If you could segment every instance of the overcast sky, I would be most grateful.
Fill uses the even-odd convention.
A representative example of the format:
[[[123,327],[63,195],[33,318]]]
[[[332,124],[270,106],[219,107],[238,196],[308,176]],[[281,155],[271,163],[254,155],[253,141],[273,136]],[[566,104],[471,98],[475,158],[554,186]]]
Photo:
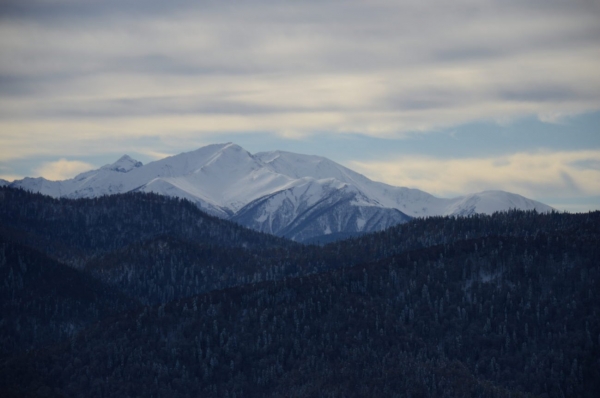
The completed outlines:
[[[508,190],[549,204],[561,210],[582,211],[600,208],[600,4],[595,0],[556,0],[310,1],[4,0],[0,2],[0,178],[11,180],[31,175],[61,180],[117,160],[124,152],[144,163],[212,143],[234,141],[251,152],[279,149],[325,156],[376,180],[424,190],[438,196],[450,197],[490,189]]]

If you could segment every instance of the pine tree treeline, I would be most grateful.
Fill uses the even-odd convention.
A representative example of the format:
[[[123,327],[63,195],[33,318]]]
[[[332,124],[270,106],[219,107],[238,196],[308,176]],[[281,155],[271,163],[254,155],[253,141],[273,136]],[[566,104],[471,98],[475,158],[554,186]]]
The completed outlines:
[[[0,237],[0,279],[2,283],[0,290],[0,357],[6,357],[16,353],[42,347],[50,343],[71,338],[84,327],[111,314],[117,314],[140,305],[136,301],[101,282],[87,274],[60,263],[28,247],[6,241]]]
[[[0,234],[42,250],[63,261],[80,268],[87,260],[131,244],[160,236],[170,236],[196,243],[213,244],[225,247],[245,247],[259,249],[271,247],[285,247],[295,245],[289,241],[269,235],[256,232],[206,214],[189,201],[147,193],[131,193],[87,199],[56,199],[39,194],[34,194],[18,189],[0,187]]]
[[[404,397],[573,396],[592,397],[600,394],[600,285],[600,212],[577,214],[513,212],[463,218],[441,217],[417,220],[381,232],[320,247],[296,245],[260,234],[236,238],[236,226],[216,219],[223,243],[206,233],[201,237],[180,233],[188,227],[165,229],[167,214],[180,214],[182,201],[168,201],[147,219],[135,212],[146,212],[143,195],[126,195],[104,203],[94,211],[94,201],[57,201],[19,191],[1,190],[0,203],[13,194],[36,212],[13,216],[2,206],[2,272],[4,276],[2,323],[3,352],[0,358],[0,391],[17,396],[292,397],[316,396],[329,397],[375,396]],[[91,231],[116,231],[118,237],[98,237],[90,247],[67,231],[48,237],[36,229],[59,225],[44,218],[55,217],[69,227],[77,222],[57,214],[82,214],[86,211],[143,219],[145,232],[131,236],[138,224],[114,218],[106,221],[106,230],[97,226],[101,217],[91,217],[85,224]],[[10,242],[11,238],[20,242],[62,242],[60,251],[41,244],[38,249],[80,267],[74,270],[26,246]],[[55,333],[70,322],[78,326],[69,333]],[[127,208],[128,213],[120,213],[108,203]],[[15,325],[29,331],[20,337]],[[61,210],[70,206],[86,210]]]

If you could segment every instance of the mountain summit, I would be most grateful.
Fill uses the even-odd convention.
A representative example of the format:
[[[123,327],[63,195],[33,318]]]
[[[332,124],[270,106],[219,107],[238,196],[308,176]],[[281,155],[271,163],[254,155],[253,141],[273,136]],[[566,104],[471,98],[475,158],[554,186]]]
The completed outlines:
[[[131,171],[135,168],[143,166],[142,162],[133,159],[127,155],[123,155],[119,160],[112,164],[103,166],[102,169],[111,170],[124,173]]]
[[[392,186],[377,182],[323,157],[276,151],[253,154],[232,143],[205,146],[193,151],[165,158],[145,165],[126,155],[114,163],[79,175],[72,179],[61,181],[49,181],[42,178],[28,178],[12,182],[11,186],[56,197],[78,198],[92,197],[136,191],[149,192],[188,199],[210,214],[235,221],[250,228],[300,241],[332,240],[363,233],[377,231],[413,218],[441,215],[466,215],[478,213],[488,214],[512,209],[550,211],[551,207],[519,195],[501,191],[487,191],[450,199],[438,198],[419,190]]]

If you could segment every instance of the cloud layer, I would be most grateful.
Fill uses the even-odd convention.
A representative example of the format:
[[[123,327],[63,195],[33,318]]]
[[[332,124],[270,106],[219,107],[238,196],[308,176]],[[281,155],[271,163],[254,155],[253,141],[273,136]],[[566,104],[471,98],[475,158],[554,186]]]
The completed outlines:
[[[597,2],[577,1],[457,1],[289,2],[262,1],[225,3],[178,1],[167,7],[161,1],[103,1],[3,2],[0,17],[0,101],[1,157],[27,156],[47,149],[30,145],[32,138],[56,142],[77,139],[93,142],[110,137],[175,135],[183,138],[218,132],[267,132],[294,137],[321,132],[347,132],[392,137],[411,131],[428,131],[478,120],[508,120],[525,115],[537,115],[544,120],[555,121],[567,115],[600,109],[600,8]]]
[[[564,199],[586,196],[600,196],[600,150],[583,151],[519,153],[504,156],[481,158],[440,159],[418,156],[406,156],[398,159],[370,162],[354,162],[350,166],[375,180],[383,181],[392,185],[418,188],[430,193],[444,197],[458,196],[468,192],[477,192],[485,190],[500,189],[530,197],[560,197]]]
[[[79,161],[72,161],[62,158],[60,160],[53,162],[47,162],[42,164],[36,171],[37,174],[42,175],[47,179],[57,181],[72,178],[78,174],[87,171],[94,169],[94,166],[88,163]]]
[[[600,134],[579,133],[579,144],[565,144],[560,132],[523,131],[521,138],[513,134],[505,144],[498,129],[483,128],[475,133],[465,125],[508,124],[524,119],[556,124],[571,120],[573,116],[600,112],[600,2],[587,0],[497,0],[415,1],[409,0],[341,1],[333,0],[284,2],[267,0],[226,2],[175,0],[168,2],[153,0],[30,0],[25,2],[8,0],[0,3],[0,173],[7,178],[34,173],[51,179],[69,177],[86,168],[96,167],[132,151],[149,159],[247,135],[289,148],[288,140],[317,143],[319,137],[328,137],[329,153],[315,146],[308,152],[346,159],[362,160],[352,164],[372,177],[398,185],[413,186],[445,196],[492,188],[509,190],[539,198],[553,192],[553,196],[600,195],[594,188],[600,180],[597,168]],[[372,152],[347,146],[376,136],[380,142],[403,142],[419,151],[409,156],[388,157],[385,148]],[[448,143],[447,133],[453,129],[464,132],[455,143]],[[362,137],[353,142],[348,136]]]

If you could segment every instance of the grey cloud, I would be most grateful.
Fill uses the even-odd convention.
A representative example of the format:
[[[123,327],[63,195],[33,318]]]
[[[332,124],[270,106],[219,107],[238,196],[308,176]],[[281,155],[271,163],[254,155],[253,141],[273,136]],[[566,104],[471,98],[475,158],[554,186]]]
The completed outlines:
[[[455,48],[444,48],[437,51],[433,54],[432,58],[442,62],[469,61],[474,60],[489,59],[499,57],[506,55],[506,51],[499,48],[473,47],[459,47]]]
[[[146,15],[165,14],[180,7],[185,7],[198,3],[187,0],[172,0],[168,2],[153,0],[107,0],[99,1],[73,0],[56,1],[34,0],[21,1],[7,0],[0,3],[0,19],[14,19],[46,21],[73,19],[94,19],[118,16],[132,17]],[[203,6],[210,7],[212,2],[204,2]]]
[[[583,191],[581,189],[571,175],[566,171],[561,172],[561,178],[565,187],[568,189],[570,193],[580,194]]]
[[[540,102],[563,101],[580,97],[580,94],[568,87],[527,87],[527,86],[520,89],[502,90],[498,92],[498,97],[504,100],[522,102]]]
[[[26,119],[30,120],[43,119],[60,119],[64,118],[75,119],[118,118],[137,117],[144,116],[149,117],[179,115],[266,115],[278,113],[302,113],[336,111],[347,110],[340,107],[331,106],[327,107],[306,107],[279,105],[263,105],[233,100],[217,99],[211,98],[171,96],[173,97],[164,97],[120,98],[118,99],[80,102],[76,101],[62,101],[49,104],[43,104],[25,109],[16,109],[6,108],[0,109],[0,117],[6,120],[15,119]]]
[[[421,2],[403,1],[310,1],[286,2],[274,1],[232,2],[178,0],[167,2],[155,0],[58,1],[5,1],[0,4],[0,50],[0,100],[31,99],[2,113],[4,119],[18,114],[40,117],[120,117],[153,114],[221,113],[246,115],[278,112],[339,111],[342,129],[348,129],[358,108],[374,114],[364,116],[365,125],[379,122],[377,112],[412,112],[427,115],[410,125],[392,124],[404,117],[392,116],[390,124],[376,129],[400,130],[428,124],[446,125],[505,116],[506,106],[525,101],[537,104],[525,112],[552,111],[586,111],[600,108],[600,84],[592,67],[598,64],[597,53],[600,49],[600,9],[595,1],[476,1],[470,0]],[[229,86],[221,92],[206,91],[196,78],[241,79],[237,90]],[[145,78],[156,85],[151,92],[129,92],[119,84],[130,78]],[[292,85],[298,79],[307,86],[304,98],[277,86]],[[349,94],[365,100],[346,101]],[[256,90],[260,95],[246,95],[245,90]],[[555,68],[540,76],[536,71]],[[512,107],[508,117],[520,111]],[[179,81],[189,78],[188,87]],[[175,88],[172,79],[180,79]]]
[[[191,76],[206,75],[242,75],[260,73],[260,69],[242,65],[229,64],[225,65],[209,65],[184,60],[162,54],[147,54],[134,57],[125,57],[108,61],[101,69],[111,72],[120,72],[165,75],[187,75]]]
[[[595,170],[600,170],[600,159],[587,159],[585,160],[581,160],[570,163],[570,165],[578,169],[583,170],[590,170],[588,169]]]
[[[5,97],[21,97],[42,98],[46,95],[53,95],[61,92],[57,88],[63,84],[72,80],[72,79],[88,75],[90,73],[75,73],[72,71],[56,72],[52,73],[38,74],[31,76],[27,76],[11,74],[0,74],[0,98]]]
[[[19,76],[5,75],[0,75],[0,96],[6,97],[7,96],[13,97],[14,96],[19,96],[30,95],[36,93],[36,85],[31,81],[34,79],[30,79]]]
[[[443,108],[451,108],[465,102],[465,99],[459,97],[454,93],[450,91],[434,90],[423,90],[420,92],[415,92],[408,95],[400,93],[394,93],[383,100],[378,106],[383,109],[392,110],[417,110],[417,111],[438,109]]]

